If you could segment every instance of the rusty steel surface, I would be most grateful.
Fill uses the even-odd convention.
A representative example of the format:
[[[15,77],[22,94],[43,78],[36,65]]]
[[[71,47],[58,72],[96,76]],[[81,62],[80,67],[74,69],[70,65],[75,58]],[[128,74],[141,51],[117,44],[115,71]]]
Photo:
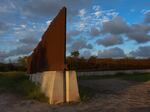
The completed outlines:
[[[37,46],[33,51],[33,52],[28,58],[28,68],[27,72],[31,74],[39,72],[48,71],[63,71],[65,68],[65,64],[66,46],[66,9],[67,8],[63,7],[58,14],[51,23],[50,25],[43,35],[41,40]]]

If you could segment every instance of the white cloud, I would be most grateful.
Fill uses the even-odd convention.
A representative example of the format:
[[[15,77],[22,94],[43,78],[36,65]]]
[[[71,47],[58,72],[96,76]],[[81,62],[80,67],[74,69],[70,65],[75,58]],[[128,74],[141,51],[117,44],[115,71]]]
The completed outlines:
[[[98,5],[94,5],[92,8],[93,10],[98,11],[100,10],[100,6]]]
[[[101,23],[108,22],[109,20],[110,19],[106,16],[103,16],[101,19]]]
[[[97,18],[101,16],[102,16],[103,12],[100,10],[100,6],[96,5],[91,8],[94,10],[94,13],[93,13]]]
[[[89,58],[92,54],[91,51],[87,50],[85,50],[85,52],[84,50],[82,54],[81,52],[81,56],[85,58]]]
[[[102,12],[100,11],[96,11],[95,14],[96,17],[100,17],[102,14]]]
[[[87,31],[90,30],[92,26],[99,26],[104,22],[106,22],[115,17],[119,14],[119,13],[114,10],[115,9],[107,10],[102,10],[101,11],[100,6],[93,6],[92,8],[93,10],[80,9],[79,12],[79,19],[81,20],[79,20],[75,23],[74,24],[77,30],[78,29],[83,31]]]
[[[118,16],[119,13],[115,12],[108,12],[107,14],[108,16],[112,16],[113,18],[117,16]]]
[[[140,12],[143,14],[145,14],[149,12],[150,12],[150,10],[142,9]]]
[[[49,24],[53,21],[51,20],[46,21],[46,24],[49,25],[51,25]]]
[[[21,26],[22,28],[26,28],[26,25],[22,24]]]
[[[79,14],[77,14],[81,17],[84,17],[86,13],[86,10],[85,9],[81,9],[80,11],[79,9]]]

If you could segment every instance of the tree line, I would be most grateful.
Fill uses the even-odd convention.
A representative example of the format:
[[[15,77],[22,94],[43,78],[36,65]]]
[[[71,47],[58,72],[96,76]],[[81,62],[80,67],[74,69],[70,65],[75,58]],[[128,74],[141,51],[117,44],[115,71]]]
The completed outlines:
[[[81,57],[79,51],[75,51],[70,53],[72,54],[66,58],[67,65],[67,69],[69,70],[86,71],[95,71],[112,70],[124,70],[141,69],[150,69],[150,59],[143,59],[125,58],[120,59],[104,58],[99,58],[95,56],[91,56],[91,57],[87,59],[88,58]],[[26,71],[27,69],[27,56],[23,57],[20,57],[17,61],[16,63],[8,62],[10,63],[0,63],[0,72],[11,71]]]
[[[69,57],[67,57],[67,62],[68,68],[69,70],[86,71],[96,71],[113,70],[125,70],[142,69],[150,69],[150,58],[148,59],[142,59],[126,58],[117,59],[107,58],[99,58],[95,56],[91,56],[90,58],[86,59],[83,57],[78,56],[81,54],[77,51],[73,51]]]

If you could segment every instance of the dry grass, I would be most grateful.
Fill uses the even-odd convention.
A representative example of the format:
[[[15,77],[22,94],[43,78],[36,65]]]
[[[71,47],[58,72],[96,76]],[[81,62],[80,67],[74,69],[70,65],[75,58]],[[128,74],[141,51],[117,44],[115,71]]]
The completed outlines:
[[[1,72],[0,75],[0,88],[6,91],[13,92],[23,96],[26,98],[31,99],[35,99],[37,100],[46,102],[47,100],[47,99],[40,91],[40,87],[36,85],[32,82],[29,80],[29,76],[25,75],[25,73],[23,72]]]

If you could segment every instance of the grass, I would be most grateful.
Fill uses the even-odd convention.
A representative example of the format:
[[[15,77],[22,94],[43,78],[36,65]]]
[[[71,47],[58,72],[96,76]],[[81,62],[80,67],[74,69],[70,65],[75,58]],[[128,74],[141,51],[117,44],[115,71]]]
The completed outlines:
[[[43,95],[40,91],[40,87],[36,85],[32,82],[29,80],[29,76],[25,75],[25,73],[23,72],[0,72],[0,88],[6,91],[13,92],[17,93],[23,96],[28,99],[33,99],[38,100],[43,102],[47,102],[48,100],[49,99],[45,97],[44,94]]]
[[[108,75],[110,76],[106,75],[108,76],[104,75],[106,76],[100,76],[96,75],[92,76],[85,76],[87,75],[83,76],[79,76],[78,79],[79,81],[86,80],[94,80],[109,79],[116,78],[129,81],[140,82],[145,82],[150,80],[150,73],[133,73],[127,74],[123,73],[120,73],[116,74],[112,76]],[[97,92],[98,91],[96,91],[91,88],[82,86],[83,85],[79,85],[79,89],[81,100],[82,101],[86,101],[92,98]]]
[[[40,91],[40,87],[36,85],[32,82],[29,80],[29,76],[26,76],[24,72],[0,72],[0,89],[2,89],[6,91],[9,91],[17,93],[22,95],[26,98],[29,99],[33,99],[38,100],[43,102],[47,102],[48,100]],[[118,74],[111,76],[97,76],[99,75],[91,76],[79,76],[78,79],[79,81],[86,80],[106,79],[117,78],[124,80],[131,81],[141,82],[145,82],[150,80],[150,73],[132,73],[128,74],[122,73],[118,73]],[[81,101],[85,101],[89,100],[93,96],[96,94],[96,91],[91,88],[82,86],[83,85],[79,85],[79,91],[80,93]]]
[[[86,86],[87,87],[85,87],[81,85],[78,86],[79,88],[80,100],[84,102],[89,100],[94,96],[96,96],[94,95],[98,92],[94,89]]]
[[[78,79],[81,80],[89,80],[104,79],[119,78],[120,79],[129,81],[144,82],[149,81],[150,79],[150,73],[138,73],[134,72],[136,73],[127,73],[129,74],[125,73],[118,73],[114,75],[107,75],[101,76],[97,75],[87,76],[79,76]]]
[[[131,81],[141,82],[145,82],[150,80],[150,73],[138,73],[134,72],[136,73],[125,74],[123,75],[120,73],[116,74],[116,78],[117,77],[124,80]]]

